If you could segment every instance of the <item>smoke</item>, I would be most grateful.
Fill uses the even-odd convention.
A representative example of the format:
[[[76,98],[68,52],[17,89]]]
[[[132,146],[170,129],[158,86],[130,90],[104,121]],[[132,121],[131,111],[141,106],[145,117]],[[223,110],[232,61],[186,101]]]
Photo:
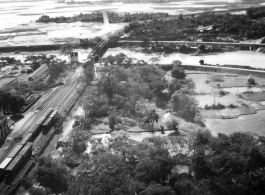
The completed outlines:
[[[109,22],[108,13],[107,15],[106,11],[101,12],[103,13],[103,19],[105,28],[109,28]]]

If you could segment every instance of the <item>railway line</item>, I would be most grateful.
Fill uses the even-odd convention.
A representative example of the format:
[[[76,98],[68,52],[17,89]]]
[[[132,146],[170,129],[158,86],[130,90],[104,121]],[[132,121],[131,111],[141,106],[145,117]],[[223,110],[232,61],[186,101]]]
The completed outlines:
[[[43,150],[49,143],[49,135],[44,141],[44,145],[40,144],[45,133],[49,133],[52,138],[54,134],[54,129],[53,125],[54,119],[57,113],[62,113],[67,110],[69,111],[79,96],[79,91],[83,91],[86,85],[78,80],[82,74],[82,67],[79,67],[70,75],[64,80],[64,85],[58,86],[43,95],[25,114],[24,120],[11,131],[8,136],[4,145],[0,149],[0,195],[2,190],[6,191],[9,185],[18,181],[28,170],[34,166],[34,162],[30,159],[31,153],[40,148],[34,148],[35,145],[41,145],[40,151]],[[106,38],[105,38],[99,42],[89,55],[90,56],[103,55],[107,48],[108,38],[116,34],[114,33],[109,33]]]
[[[64,85],[56,87],[46,94],[47,95],[35,103],[27,112],[25,117],[25,121],[21,124],[13,129],[9,134],[4,145],[0,148],[0,182],[4,176],[6,178],[5,182],[9,183],[8,179],[10,175],[14,174],[25,159],[23,155],[16,154],[14,151],[19,150],[17,151],[23,150],[27,143],[31,143],[31,144],[28,150],[33,150],[34,144],[37,140],[37,137],[42,136],[43,132],[50,129],[52,125],[54,116],[58,113],[62,113],[65,107],[69,104],[73,105],[75,95],[78,90],[85,86],[83,84],[77,81],[82,72],[82,68],[80,67],[64,80]],[[11,152],[16,155],[10,157]]]

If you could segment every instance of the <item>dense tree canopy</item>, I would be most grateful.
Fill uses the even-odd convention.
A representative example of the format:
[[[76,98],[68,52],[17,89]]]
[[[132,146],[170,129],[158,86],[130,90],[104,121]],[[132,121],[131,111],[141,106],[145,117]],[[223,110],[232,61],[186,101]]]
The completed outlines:
[[[25,102],[24,98],[20,96],[16,95],[6,91],[5,89],[0,89],[0,110],[4,112],[5,113],[18,113],[24,104]]]
[[[55,193],[67,190],[65,194],[78,195],[82,194],[119,195],[133,195],[137,194],[148,195],[158,195],[162,194],[171,195],[215,194],[219,195],[234,194],[262,195],[265,191],[264,183],[265,179],[264,172],[265,174],[265,147],[258,137],[251,134],[243,133],[234,133],[230,135],[219,134],[214,138],[209,131],[201,130],[186,136],[170,136],[166,138],[158,137],[147,138],[141,142],[136,142],[129,139],[125,134],[115,135],[109,139],[109,143],[107,147],[98,147],[104,143],[98,142],[94,142],[90,156],[84,155],[80,156],[83,160],[74,176],[68,176],[69,179],[64,178],[66,173],[63,167],[59,168],[55,163],[40,161],[35,178],[39,181],[41,185],[49,188]],[[60,175],[54,177],[50,177],[56,174],[60,169]],[[62,184],[56,188],[53,182]],[[69,187],[65,188],[67,182]],[[192,151],[187,154],[187,150]]]

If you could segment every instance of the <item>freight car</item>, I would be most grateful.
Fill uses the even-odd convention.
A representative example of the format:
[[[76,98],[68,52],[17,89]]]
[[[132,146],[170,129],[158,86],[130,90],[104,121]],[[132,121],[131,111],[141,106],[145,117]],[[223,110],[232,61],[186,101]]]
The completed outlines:
[[[22,165],[23,165],[30,156],[32,152],[32,142],[27,142],[22,149],[21,148],[17,155],[13,157],[12,158],[8,157],[2,162],[0,166],[1,168],[1,172],[5,174],[4,175],[9,177],[10,178],[14,176],[17,172],[21,166]],[[16,150],[12,150],[14,151],[12,154],[12,151],[10,153],[11,156],[14,152],[17,152],[17,148]]]
[[[17,173],[20,168],[28,161],[30,156],[32,153],[32,144],[33,146],[32,140],[33,142],[42,130],[44,133],[48,131],[54,123],[54,119],[55,117],[58,113],[58,111],[53,109],[54,108],[51,108],[44,112],[44,113],[41,117],[28,131],[24,136],[7,155],[5,159],[1,162],[0,167],[0,175],[2,179],[4,175],[7,179],[7,181],[14,177]]]
[[[43,133],[46,134],[51,128],[53,124],[54,126],[55,119],[54,121],[55,116],[59,113],[58,112],[57,110],[54,110],[43,123],[42,126]]]
[[[53,108],[49,108],[41,117],[30,129],[28,132],[28,133],[32,133],[32,139],[35,139],[39,134],[42,130],[43,124],[46,120],[53,112],[54,111]]]

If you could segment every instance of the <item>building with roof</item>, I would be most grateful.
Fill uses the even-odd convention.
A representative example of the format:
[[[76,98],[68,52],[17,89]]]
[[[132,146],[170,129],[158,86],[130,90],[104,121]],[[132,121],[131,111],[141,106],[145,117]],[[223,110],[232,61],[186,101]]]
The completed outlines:
[[[28,80],[32,81],[34,80],[38,80],[45,74],[48,69],[48,66],[45,64],[40,67],[35,71],[34,71],[28,79]]]

